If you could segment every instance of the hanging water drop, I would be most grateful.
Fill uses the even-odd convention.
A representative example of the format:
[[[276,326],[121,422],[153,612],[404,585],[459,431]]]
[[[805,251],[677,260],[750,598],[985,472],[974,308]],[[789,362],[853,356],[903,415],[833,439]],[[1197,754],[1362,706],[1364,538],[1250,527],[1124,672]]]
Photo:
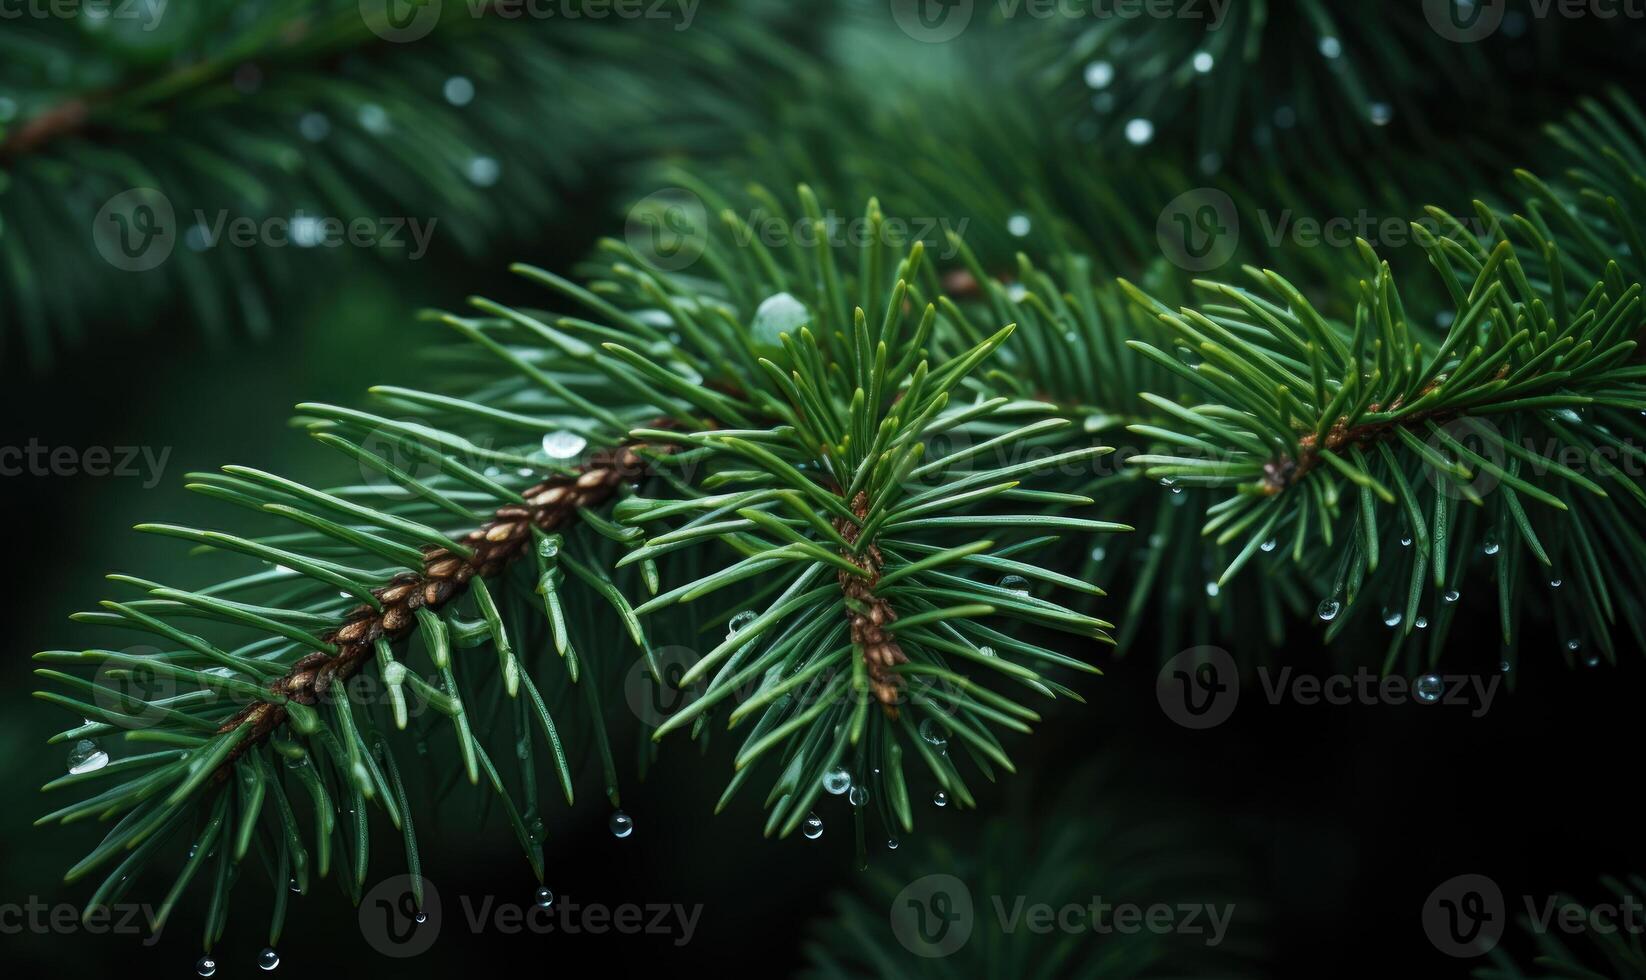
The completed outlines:
[[[1386,626],[1392,627],[1398,627],[1403,618],[1403,614],[1400,610],[1390,607],[1386,607],[1383,611],[1383,620]]]
[[[1405,535],[1400,538],[1400,545],[1403,547],[1410,547],[1413,543],[1413,538],[1409,535]]]
[[[825,773],[822,780],[823,788],[832,795],[841,795],[851,788],[852,782],[850,774],[843,768],[835,768]]]
[[[552,906],[554,899],[554,893],[548,886],[544,885],[535,890],[534,903],[539,909],[547,909]]]
[[[1327,59],[1334,60],[1340,57],[1342,53],[1342,45],[1338,38],[1327,35],[1320,38],[1318,44],[1319,51]]]
[[[533,843],[541,843],[546,837],[546,829],[544,821],[540,818],[533,818],[529,824],[527,829],[528,837]]]
[[[501,172],[501,166],[495,158],[488,156],[482,155],[471,158],[465,166],[465,175],[470,182],[476,186],[484,188],[494,186],[500,178]]]
[[[1019,212],[1010,216],[1007,223],[1007,231],[1015,237],[1022,238],[1027,236],[1032,229],[1031,219],[1025,214]]]
[[[806,838],[814,840],[820,838],[823,832],[823,820],[814,813],[810,813],[803,823],[803,833]]]
[[[1216,581],[1208,581],[1205,586],[1205,590],[1208,597],[1217,597],[1220,592],[1220,587]]]
[[[1414,627],[1418,629],[1426,629],[1428,625],[1428,621],[1426,617],[1420,615],[1415,618],[1413,622]]]
[[[1442,679],[1438,675],[1428,674],[1418,678],[1415,688],[1416,698],[1425,703],[1433,703],[1439,700],[1444,687]]]
[[[1575,637],[1566,641],[1565,646],[1568,651],[1572,652],[1576,652],[1581,649],[1582,645],[1581,641]]]
[[[1552,578],[1549,583],[1550,588],[1558,589],[1562,586],[1563,580],[1559,578]]]
[[[1586,667],[1591,668],[1595,668],[1599,666],[1601,659],[1598,654],[1591,654],[1584,662]]]
[[[1195,71],[1200,74],[1207,74],[1213,69],[1215,62],[1214,56],[1208,52],[1204,51],[1200,51],[1195,54],[1192,60],[1192,64]]]
[[[1106,558],[1106,548],[1099,546],[1093,548],[1091,554],[1092,561],[1100,563]]]
[[[102,769],[109,761],[109,756],[92,740],[84,739],[77,742],[71,750],[68,757],[68,773],[77,775]]]
[[[757,614],[751,610],[744,610],[733,616],[728,623],[728,630],[727,635],[728,639],[751,623],[757,618]]]
[[[1460,594],[1456,588],[1445,592],[1442,597],[1443,601],[1448,604],[1454,604],[1459,600]]]
[[[475,86],[471,80],[463,76],[452,76],[446,80],[443,86],[443,96],[449,104],[458,107],[467,106],[475,98]]]
[[[1496,556],[1502,547],[1494,536],[1489,536],[1483,540],[1482,552],[1487,556]]]
[[[1342,609],[1341,603],[1337,598],[1327,598],[1321,602],[1317,608],[1317,614],[1322,621],[1333,621]]]
[[[895,838],[887,838],[886,845],[887,849],[892,850],[896,850],[899,845],[899,841]]]
[[[214,976],[217,970],[217,965],[215,960],[209,955],[204,955],[196,962],[196,970],[198,975],[202,977],[210,977]]]
[[[1504,659],[1500,661],[1499,667],[1500,673],[1508,673],[1512,671],[1512,666],[1509,660]]]
[[[1096,90],[1105,88],[1112,83],[1115,73],[1113,65],[1107,61],[1100,60],[1092,62],[1086,66],[1084,73],[1084,79],[1089,88]]]
[[[1143,118],[1134,118],[1126,124],[1125,131],[1126,139],[1134,145],[1141,146],[1150,142],[1154,135],[1154,125],[1150,120]]]
[[[422,924],[426,922],[428,917],[426,912],[419,910],[414,917],[414,921],[418,924]]]
[[[382,135],[387,133],[391,128],[388,114],[381,106],[368,103],[359,109],[357,115],[358,122],[366,131],[375,135]]]
[[[852,786],[847,797],[849,802],[855,807],[861,806],[868,800],[868,792],[864,786]]]
[[[613,813],[609,820],[609,828],[614,837],[621,839],[626,838],[631,835],[634,829],[633,819],[623,811],[619,810]]]
[[[1389,104],[1382,102],[1377,102],[1370,105],[1369,118],[1373,125],[1381,127],[1392,121],[1393,109]]]
[[[271,971],[275,969],[279,966],[281,961],[278,952],[272,947],[265,947],[259,955],[257,963],[260,969],[267,971]]]
[[[1264,542],[1260,545],[1260,550],[1266,553],[1272,553],[1278,546],[1278,541],[1275,539],[1271,539]]]
[[[935,806],[940,807],[945,807],[948,801],[946,794],[941,789],[933,793],[932,801]]]
[[[947,743],[947,732],[944,726],[934,718],[928,717],[922,721],[919,727],[919,733],[923,740],[932,746],[938,748],[944,748]]]
[[[307,140],[311,142],[321,142],[328,136],[331,130],[331,125],[328,117],[319,112],[312,111],[303,114],[299,119],[298,124],[299,133]]]

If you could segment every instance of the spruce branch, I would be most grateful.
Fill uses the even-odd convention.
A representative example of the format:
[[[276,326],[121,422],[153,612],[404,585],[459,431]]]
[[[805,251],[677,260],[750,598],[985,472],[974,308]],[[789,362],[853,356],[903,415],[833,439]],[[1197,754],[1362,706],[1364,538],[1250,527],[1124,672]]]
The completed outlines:
[[[1014,625],[1106,641],[1109,624],[1032,593],[1037,587],[1096,591],[1032,559],[1059,536],[1125,529],[1073,513],[1091,498],[1024,487],[1026,478],[1106,452],[1092,445],[1047,458],[1023,453],[1018,444],[1048,428],[1044,404],[994,395],[978,369],[1008,341],[1010,325],[974,340],[924,259],[924,243],[901,241],[873,201],[864,241],[832,241],[819,200],[801,187],[799,215],[773,214],[805,234],[767,248],[736,224],[686,230],[703,249],[695,276],[628,243],[604,242],[604,272],[584,285],[527,265],[516,270],[577,312],[566,315],[472,299],[475,314],[435,317],[470,343],[443,354],[445,389],[373,388],[380,411],[305,403],[299,416],[317,441],[355,461],[367,483],[324,490],[247,466],[191,475],[192,489],[255,515],[247,533],[149,524],[143,528],[254,562],[251,572],[191,591],[125,575],[113,579],[145,594],[76,618],[146,634],[160,649],[47,651],[36,658],[51,665],[97,667],[94,679],[47,667],[44,697],[87,720],[56,740],[108,738],[164,747],[53,782],[52,790],[107,780],[104,789],[43,819],[116,821],[69,877],[74,881],[120,858],[90,904],[111,902],[173,833],[193,834],[197,846],[165,901],[163,918],[208,860],[223,883],[255,847],[282,890],[288,873],[302,892],[338,860],[345,892],[358,896],[370,865],[372,807],[399,830],[414,877],[420,861],[405,786],[423,767],[401,760],[402,731],[451,733],[469,783],[486,782],[540,879],[546,839],[532,746],[543,739],[568,804],[573,798],[569,741],[593,743],[614,805],[617,775],[603,718],[625,660],[598,638],[623,633],[659,682],[663,650],[731,626],[681,679],[696,698],[652,734],[702,724],[740,694],[729,723],[755,722],[736,758],[728,799],[763,759],[779,758],[767,832],[798,830],[829,773],[850,769],[887,824],[912,829],[910,755],[962,806],[974,801],[957,762],[962,753],[987,777],[1013,766],[998,732],[1026,732],[1039,715],[1018,696],[1079,697],[1054,675],[1096,669],[1010,628]],[[228,914],[227,888],[212,891],[205,944],[210,950]],[[299,792],[314,806],[315,830],[305,834],[290,797]],[[519,774],[494,761],[499,740],[513,747]],[[379,681],[382,698],[356,696],[350,681]],[[496,669],[460,655],[490,646]],[[549,676],[538,665],[552,649],[565,663]],[[1004,541],[971,540],[980,528]]]

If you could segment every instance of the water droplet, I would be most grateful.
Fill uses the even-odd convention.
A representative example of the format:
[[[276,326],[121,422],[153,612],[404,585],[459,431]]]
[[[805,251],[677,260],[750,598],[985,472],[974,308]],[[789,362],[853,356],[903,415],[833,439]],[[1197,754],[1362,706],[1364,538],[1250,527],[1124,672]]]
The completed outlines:
[[[1213,55],[1205,51],[1200,51],[1195,54],[1192,60],[1192,64],[1195,71],[1200,74],[1206,74],[1210,72],[1215,65],[1215,60]]]
[[[1418,678],[1415,687],[1416,698],[1425,703],[1433,703],[1439,700],[1444,688],[1443,681],[1437,674],[1427,674]]]
[[[1340,601],[1335,598],[1329,598],[1322,601],[1317,608],[1317,613],[1320,619],[1324,621],[1332,621],[1339,613],[1342,607]]]
[[[751,610],[744,610],[733,616],[728,623],[728,638],[740,631],[751,623],[757,618],[757,614]]]
[[[851,788],[852,780],[849,772],[843,768],[835,768],[825,773],[822,779],[823,788],[832,795],[839,795]]]
[[[1600,665],[1601,659],[1598,654],[1592,654],[1584,660],[1585,667],[1594,668]]]
[[[1342,45],[1338,38],[1330,35],[1319,38],[1318,48],[1321,54],[1328,59],[1338,59],[1342,53]]]
[[[947,732],[944,726],[934,718],[928,717],[922,721],[919,727],[919,733],[924,741],[933,746],[939,748],[945,747],[947,743]]]
[[[1094,562],[1102,562],[1106,556],[1106,548],[1100,546],[1092,548],[1091,557]]]
[[[896,850],[899,845],[899,841],[895,838],[887,838],[886,845],[887,849],[892,850]]]
[[[1381,127],[1392,121],[1393,109],[1388,103],[1378,102],[1370,105],[1369,118],[1373,125]]]
[[[426,913],[420,910],[414,915],[414,921],[418,924],[422,924],[426,922],[428,917]]]
[[[544,822],[541,818],[533,818],[530,822],[527,829],[528,836],[531,841],[535,843],[540,843],[546,838],[546,828]]]
[[[550,459],[567,459],[575,457],[583,451],[587,445],[587,439],[571,431],[557,430],[543,436],[541,445],[544,452]]]
[[[534,903],[538,908],[547,909],[552,906],[554,899],[554,893],[548,886],[544,885],[535,890]]]
[[[1575,652],[1581,649],[1582,645],[1581,641],[1575,637],[1566,641],[1565,646],[1568,651]]]
[[[1488,536],[1483,542],[1482,551],[1487,556],[1496,556],[1502,548],[1496,538],[1492,536]]]
[[[1086,66],[1084,73],[1085,83],[1094,90],[1105,88],[1111,84],[1116,74],[1113,65],[1107,61],[1100,60],[1092,62]]]
[[[302,137],[312,142],[321,142],[330,134],[331,126],[328,116],[316,111],[305,112],[299,119],[298,124],[299,133]]]
[[[941,789],[933,793],[932,801],[935,806],[940,807],[945,807],[948,801],[946,795]]]
[[[1509,673],[1512,669],[1512,664],[1506,659],[1500,660],[1499,669],[1501,673]]]
[[[1026,237],[1032,229],[1032,220],[1024,213],[1015,213],[1008,218],[1007,229],[1012,236],[1020,238]]]
[[[1410,547],[1413,543],[1413,538],[1409,535],[1405,535],[1400,538],[1400,543],[1402,547]]]
[[[1007,575],[999,580],[998,585],[1001,588],[1021,596],[1027,596],[1029,582],[1023,577],[1018,575]]]
[[[301,893],[302,887],[298,880],[294,877],[289,879],[288,884],[289,891],[293,893]]]
[[[196,970],[198,975],[202,977],[213,977],[217,970],[217,965],[215,960],[211,956],[207,955],[201,957],[196,964]]]
[[[109,756],[92,740],[84,739],[77,742],[71,750],[68,757],[68,773],[77,775],[102,769],[109,761]]]
[[[1208,597],[1215,597],[1219,595],[1220,591],[1220,587],[1216,581],[1208,581],[1205,586],[1205,590]]]
[[[1278,543],[1277,539],[1270,539],[1270,540],[1263,542],[1259,549],[1266,553],[1271,553],[1276,550]]]
[[[463,76],[452,76],[446,80],[443,86],[443,96],[449,104],[458,107],[463,107],[472,102],[475,96],[475,86],[471,80]]]
[[[613,835],[620,839],[630,836],[634,829],[633,819],[623,811],[619,810],[613,813],[609,820],[609,827]]]
[[[1454,589],[1445,592],[1442,597],[1443,601],[1448,604],[1454,604],[1459,600],[1460,594],[1458,590]]]
[[[1386,626],[1392,627],[1398,627],[1403,618],[1403,614],[1400,610],[1390,607],[1385,607],[1383,611],[1383,620]]]
[[[1563,585],[1563,580],[1559,578],[1552,578],[1549,583],[1549,587],[1558,589]]]
[[[260,969],[267,971],[271,971],[275,969],[279,966],[281,961],[278,952],[272,947],[265,947],[259,955],[257,963]]]
[[[490,187],[496,184],[501,174],[501,166],[495,158],[488,156],[482,155],[471,158],[465,166],[465,174],[468,180],[477,187]]]
[[[866,788],[862,786],[852,786],[848,794],[848,801],[854,806],[861,806],[868,800],[868,792]]]
[[[803,824],[803,833],[806,838],[814,840],[820,838],[823,832],[823,820],[814,813],[808,815]]]
[[[374,103],[369,103],[360,107],[357,114],[358,122],[366,131],[375,135],[383,135],[390,131],[391,126],[388,114],[381,106]]]
[[[1418,629],[1426,629],[1428,625],[1428,621],[1426,617],[1420,615],[1415,618],[1413,622],[1414,627]]]
[[[1134,145],[1141,146],[1150,142],[1154,135],[1154,125],[1150,120],[1143,118],[1134,118],[1126,124],[1125,131],[1126,139]]]

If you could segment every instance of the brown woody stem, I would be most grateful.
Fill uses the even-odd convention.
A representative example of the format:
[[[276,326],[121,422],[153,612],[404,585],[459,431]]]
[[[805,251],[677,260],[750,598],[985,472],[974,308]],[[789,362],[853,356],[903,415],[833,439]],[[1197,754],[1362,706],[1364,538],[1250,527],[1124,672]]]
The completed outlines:
[[[883,557],[877,546],[871,543],[859,554],[843,552],[843,557],[868,573],[868,578],[843,571],[837,574],[842,593],[851,601],[847,612],[852,643],[861,650],[873,692],[889,719],[896,720],[905,680],[894,668],[909,661],[895,638],[884,627],[898,618],[890,604],[874,592],[883,564]],[[847,542],[855,547],[860,531],[859,524],[837,517],[833,522],[835,528]],[[851,502],[851,510],[861,520],[867,515],[868,503],[865,493],[859,492]]]
[[[615,495],[623,482],[645,475],[650,466],[637,450],[669,454],[673,446],[634,444],[602,452],[577,468],[574,475],[552,477],[525,491],[523,504],[510,504],[496,510],[491,520],[466,534],[462,540],[473,552],[467,559],[445,548],[426,547],[422,572],[403,572],[373,592],[381,609],[363,603],[350,611],[343,622],[321,637],[336,648],[336,653],[312,652],[299,659],[286,674],[269,684],[270,692],[306,705],[316,704],[333,684],[346,680],[373,658],[376,639],[400,640],[414,628],[419,608],[437,610],[464,594],[473,576],[491,577],[528,552],[533,527],[546,531],[565,526],[582,508],[599,506]],[[218,733],[229,733],[251,720],[252,732],[221,765],[216,776],[223,779],[239,756],[268,737],[288,716],[284,705],[261,701],[242,709],[221,726]]]

